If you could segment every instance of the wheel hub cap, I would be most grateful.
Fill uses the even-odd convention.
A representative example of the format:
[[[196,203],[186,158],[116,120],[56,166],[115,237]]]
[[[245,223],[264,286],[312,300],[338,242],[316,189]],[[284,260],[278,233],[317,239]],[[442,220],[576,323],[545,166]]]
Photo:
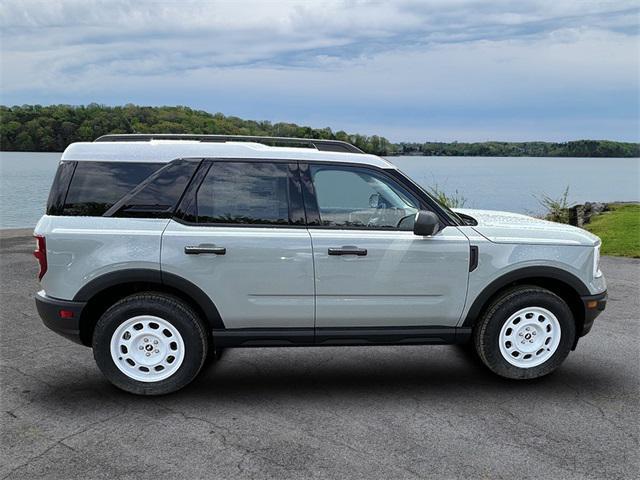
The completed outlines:
[[[183,340],[177,329],[169,322],[159,317],[146,315],[131,318],[122,323],[116,330],[112,336],[110,347],[112,359],[118,369],[130,378],[144,382],[155,382],[168,378],[179,368],[184,359],[185,348]]]
[[[560,325],[555,315],[548,310],[540,307],[528,307],[520,310],[511,315],[502,327],[499,338],[500,351],[504,359],[511,364],[520,368],[529,368],[537,366],[548,360],[557,350],[561,336]]]

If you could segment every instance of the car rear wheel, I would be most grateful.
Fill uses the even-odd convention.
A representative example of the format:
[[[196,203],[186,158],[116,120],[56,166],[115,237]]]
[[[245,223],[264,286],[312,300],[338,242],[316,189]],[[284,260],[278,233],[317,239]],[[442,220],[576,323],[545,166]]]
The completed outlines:
[[[475,328],[473,338],[476,350],[483,363],[495,373],[501,376],[512,379],[528,379],[541,377],[554,371],[565,359],[571,350],[576,334],[575,320],[566,302],[550,291],[543,288],[532,286],[519,286],[507,291],[493,302],[486,311]]]
[[[206,330],[195,312],[186,304],[177,298],[159,293],[142,293],[129,296],[117,302],[104,313],[97,323],[93,338],[94,357],[98,366],[107,379],[116,386],[131,393],[147,395],[156,395],[174,392],[191,382],[202,368],[208,350]]]

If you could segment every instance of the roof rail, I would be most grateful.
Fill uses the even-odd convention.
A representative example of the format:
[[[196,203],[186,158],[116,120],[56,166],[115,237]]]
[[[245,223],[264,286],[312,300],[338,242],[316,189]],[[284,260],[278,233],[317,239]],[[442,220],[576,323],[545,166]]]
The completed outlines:
[[[155,140],[197,140],[201,142],[216,142],[239,141],[254,142],[269,145],[271,144],[281,146],[307,146],[322,151],[343,152],[363,154],[362,150],[349,143],[338,140],[314,139],[301,138],[258,136],[228,135],[182,134],[109,134],[98,137],[94,142],[137,141],[141,142]]]

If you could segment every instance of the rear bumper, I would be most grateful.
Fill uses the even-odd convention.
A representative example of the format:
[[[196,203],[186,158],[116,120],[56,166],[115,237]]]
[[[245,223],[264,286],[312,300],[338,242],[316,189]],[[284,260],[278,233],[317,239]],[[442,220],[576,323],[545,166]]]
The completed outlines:
[[[595,320],[598,316],[605,309],[608,296],[606,291],[599,294],[581,297],[585,314],[584,317],[584,321],[582,329],[579,333],[579,336],[585,336],[591,329]]]
[[[62,336],[71,340],[77,343],[82,344],[80,336],[80,320],[82,311],[86,303],[82,302],[74,302],[55,299],[46,296],[42,290],[35,295],[35,301],[37,310],[45,326]],[[66,318],[61,317],[61,311],[66,311]]]

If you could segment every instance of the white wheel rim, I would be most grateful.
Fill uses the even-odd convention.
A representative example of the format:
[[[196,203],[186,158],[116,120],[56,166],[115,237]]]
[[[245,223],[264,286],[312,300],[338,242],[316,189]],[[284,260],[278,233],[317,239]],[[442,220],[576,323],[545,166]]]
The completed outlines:
[[[112,336],[110,344],[110,350],[113,361],[120,371],[130,378],[142,382],[155,382],[163,380],[174,374],[180,367],[184,359],[185,348],[183,340],[178,330],[170,322],[155,316],[144,315],[131,318],[122,323],[116,330]]]
[[[526,307],[511,315],[502,327],[499,337],[499,345],[501,354],[506,361],[519,368],[530,368],[540,365],[548,360],[557,350],[561,337],[561,330],[559,322],[555,315],[548,310],[540,307]]]

